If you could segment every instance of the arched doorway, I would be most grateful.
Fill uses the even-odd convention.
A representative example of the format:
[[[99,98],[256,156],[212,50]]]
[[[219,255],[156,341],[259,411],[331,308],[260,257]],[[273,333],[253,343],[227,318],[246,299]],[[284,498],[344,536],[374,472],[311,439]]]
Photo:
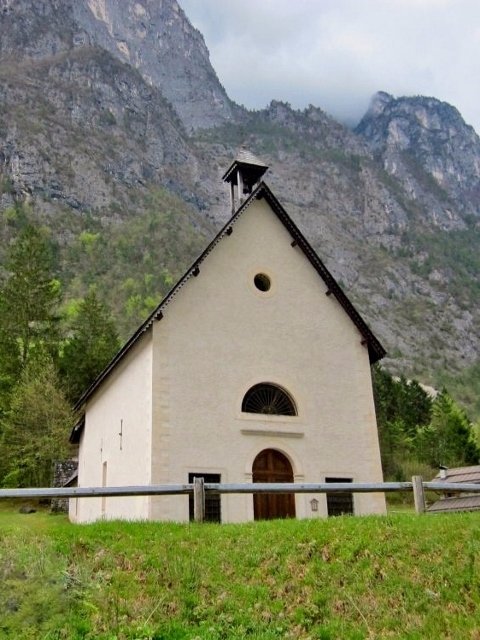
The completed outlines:
[[[254,461],[252,470],[254,483],[269,483],[294,482],[293,471],[290,463],[286,456],[274,449],[266,449],[259,453]],[[295,501],[294,494],[254,494],[254,519],[295,518]]]

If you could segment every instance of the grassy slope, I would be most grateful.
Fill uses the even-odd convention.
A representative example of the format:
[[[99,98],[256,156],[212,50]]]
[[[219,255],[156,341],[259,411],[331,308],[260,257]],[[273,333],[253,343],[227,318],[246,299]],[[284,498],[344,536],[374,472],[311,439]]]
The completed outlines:
[[[480,514],[418,517],[404,514],[379,518],[339,518],[326,521],[285,521],[254,523],[243,525],[191,525],[148,523],[103,523],[85,526],[70,526],[62,516],[16,515],[6,510],[0,512],[0,638],[153,638],[158,639],[283,638],[359,639],[364,638],[480,638]]]

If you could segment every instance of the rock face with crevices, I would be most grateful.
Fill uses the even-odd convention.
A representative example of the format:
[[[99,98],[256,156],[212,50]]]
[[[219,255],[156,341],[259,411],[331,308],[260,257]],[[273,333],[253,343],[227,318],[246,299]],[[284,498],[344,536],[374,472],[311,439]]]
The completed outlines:
[[[46,59],[74,49],[97,47],[137,70],[146,83],[160,90],[165,98],[169,100],[188,130],[217,125],[232,120],[234,113],[241,111],[228,97],[209,61],[209,54],[202,35],[192,26],[175,0],[37,0],[2,0],[0,7],[2,22],[2,40],[0,50],[4,56],[23,57],[35,60]]]
[[[465,216],[479,217],[480,213],[480,139],[472,127],[466,124],[456,108],[436,99],[422,96],[396,98],[384,92],[379,92],[373,97],[370,108],[356,128],[356,132],[366,140],[375,155],[382,163],[385,170],[402,184],[410,197],[423,205],[429,211],[433,223],[444,228],[462,227]]]

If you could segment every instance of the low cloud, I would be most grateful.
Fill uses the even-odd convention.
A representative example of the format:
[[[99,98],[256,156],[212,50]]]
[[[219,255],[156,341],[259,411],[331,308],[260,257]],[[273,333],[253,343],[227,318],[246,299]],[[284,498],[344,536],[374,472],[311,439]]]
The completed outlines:
[[[262,108],[272,99],[281,99],[300,109],[314,103],[341,120],[358,121],[366,109],[374,92],[381,90],[397,95],[428,95],[449,102],[458,108],[467,122],[480,131],[477,81],[480,75],[480,3],[474,0],[297,0],[214,0],[179,0],[191,22],[204,34],[214,68],[230,96],[236,101],[250,108]]]

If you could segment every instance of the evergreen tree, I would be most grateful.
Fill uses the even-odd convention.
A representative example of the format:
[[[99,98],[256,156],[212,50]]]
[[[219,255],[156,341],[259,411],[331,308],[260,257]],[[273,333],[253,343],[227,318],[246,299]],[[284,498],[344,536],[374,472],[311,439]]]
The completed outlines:
[[[403,376],[397,379],[376,364],[372,371],[373,389],[378,423],[382,425],[400,421],[407,435],[413,436],[419,427],[430,423],[432,412],[432,399],[416,380],[408,380]]]
[[[73,425],[73,413],[61,389],[55,367],[50,356],[44,352],[37,351],[35,357],[31,357],[12,393],[10,410],[2,421],[3,432],[0,442],[0,460],[2,464],[3,485],[19,487],[38,486],[50,486],[52,479],[54,460],[64,459],[70,455],[70,447],[68,441],[69,432]]]
[[[380,365],[376,364],[372,369],[372,380],[377,421],[378,425],[384,425],[389,422],[395,421],[399,417],[398,398],[395,381],[391,375],[384,369]]]
[[[399,392],[399,406],[400,416],[407,434],[411,437],[415,435],[419,427],[429,424],[432,416],[432,399],[416,380],[406,380],[403,376],[398,380]]]
[[[1,318],[5,318],[5,312],[2,298],[0,296],[0,425],[2,418],[8,409],[11,390],[17,380],[21,370],[18,346],[15,340],[2,325],[3,324]]]
[[[403,480],[402,463],[412,455],[412,441],[406,433],[404,423],[398,419],[378,424],[379,442],[381,455],[383,474],[386,479],[399,480]]]
[[[416,380],[408,380],[404,377],[395,378],[377,364],[372,371],[373,386],[383,470],[385,478],[398,479],[404,479],[403,467],[407,461],[414,463],[417,457],[415,449],[415,438],[419,429],[430,423],[432,412],[432,400]]]
[[[0,333],[3,338],[7,337],[9,355],[12,356],[12,344],[16,345],[18,364],[20,370],[26,365],[33,348],[40,345],[52,349],[57,341],[58,318],[55,314],[60,298],[60,282],[53,277],[53,258],[51,248],[47,239],[40,229],[28,223],[22,230],[8,252],[6,263],[7,279],[0,293],[1,308]]]
[[[119,349],[119,340],[114,323],[106,306],[98,300],[95,290],[91,289],[80,305],[78,312],[72,323],[71,330],[71,336],[64,347],[60,365],[61,374],[64,378],[65,384],[69,398],[76,401],[108,363]]]
[[[433,405],[432,419],[429,425],[419,430],[415,442],[418,454],[421,459],[437,469],[440,465],[451,466],[461,466],[471,464],[478,464],[480,457],[480,450],[476,443],[471,425],[464,411],[458,406],[445,389],[436,398]]]

